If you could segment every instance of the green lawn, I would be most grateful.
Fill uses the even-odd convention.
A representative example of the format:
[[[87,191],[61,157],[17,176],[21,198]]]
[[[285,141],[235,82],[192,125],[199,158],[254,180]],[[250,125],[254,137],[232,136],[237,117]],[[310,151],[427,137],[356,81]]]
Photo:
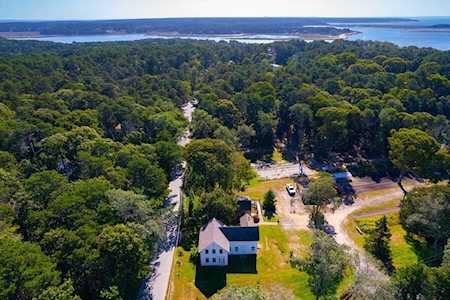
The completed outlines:
[[[382,203],[366,207],[361,208],[354,212],[352,215],[359,215],[365,213],[376,213],[385,209],[387,209],[399,207],[401,199],[393,199]]]
[[[413,245],[407,241],[406,233],[399,222],[399,213],[392,213],[386,215],[388,219],[390,229],[392,235],[390,243],[394,266],[398,268],[414,264],[418,262],[418,256]],[[382,215],[378,216],[374,216],[361,218],[354,218],[351,215],[344,225],[346,230],[349,235],[362,250],[364,246],[364,235],[362,235],[357,231],[356,226],[357,226],[364,232],[366,232],[373,227],[375,223]],[[382,209],[388,208],[391,206],[398,205],[398,201],[393,201],[385,204],[383,207],[379,206],[369,208],[365,208],[354,212],[353,215],[357,215],[363,213],[368,213],[375,212]]]
[[[231,285],[240,286],[255,286],[259,284],[263,287],[279,286],[279,285],[292,290],[296,297],[306,300],[314,298],[307,285],[308,275],[291,267],[288,261],[291,249],[290,246],[294,242],[297,246],[295,252],[306,256],[308,248],[312,241],[311,233],[307,231],[291,231],[287,234],[280,226],[270,225],[260,225],[260,247],[256,261],[256,274],[224,274],[224,272],[219,270],[200,270],[201,275],[197,275],[197,282],[202,282],[196,286],[196,270],[193,264],[189,262],[189,253],[180,248],[177,251],[175,263],[171,275],[171,283],[168,296],[168,299],[181,299],[185,300],[194,299],[205,299],[207,298],[197,286],[199,286],[207,293],[218,288]],[[349,271],[338,292],[342,291],[352,282],[353,278],[351,272]],[[210,285],[205,287],[205,284],[209,279]]]
[[[262,201],[265,193],[272,189],[273,191],[282,190],[284,189],[287,183],[293,183],[293,180],[289,178],[285,178],[273,180],[264,180],[256,176],[250,183],[248,187],[244,191],[239,193],[241,195],[247,196],[254,200],[258,200]]]
[[[248,187],[244,191],[239,193],[240,195],[249,197],[253,200],[261,201],[261,205],[264,198],[264,194],[270,190],[277,191],[284,190],[287,183],[293,183],[293,180],[289,178],[285,178],[273,180],[264,180],[256,176],[250,183]],[[270,218],[264,215],[264,220],[268,222],[276,222],[280,219],[276,214]]]
[[[258,254],[257,265],[258,274],[229,274],[227,277],[228,284],[243,286],[253,286],[258,283],[264,287],[268,287],[279,284],[285,287],[293,290],[295,295],[301,299],[315,299],[307,286],[308,275],[303,272],[301,272],[291,267],[288,261],[290,252],[288,235],[283,230],[280,226],[260,226],[261,232],[260,249]],[[303,231],[301,235],[307,235]]]
[[[292,290],[301,299],[315,299],[307,286],[308,275],[291,267],[288,261],[290,252],[288,235],[283,230],[280,226],[268,225],[262,225],[260,228],[260,250],[259,248],[256,264],[256,274],[226,274],[226,285],[249,286],[254,286],[258,284],[268,288],[272,285],[281,285]],[[172,273],[171,287],[169,299],[206,299],[205,295],[196,287],[195,282],[196,271],[194,265],[189,262],[189,253],[180,248],[176,251],[182,255],[177,255],[175,264]],[[302,232],[300,240],[310,241],[311,237],[305,237],[310,233]],[[217,284],[219,280],[216,277],[211,284]]]

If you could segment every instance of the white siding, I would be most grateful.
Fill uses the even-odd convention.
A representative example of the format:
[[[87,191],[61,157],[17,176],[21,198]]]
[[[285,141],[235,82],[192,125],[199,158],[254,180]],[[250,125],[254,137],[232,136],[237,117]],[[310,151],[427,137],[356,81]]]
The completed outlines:
[[[212,244],[211,244],[206,248],[200,252],[200,262],[202,266],[227,266],[228,264],[228,251],[227,251],[216,244],[214,243]]]
[[[256,254],[257,252],[257,246],[258,242],[256,241],[230,241],[230,255],[243,255]]]

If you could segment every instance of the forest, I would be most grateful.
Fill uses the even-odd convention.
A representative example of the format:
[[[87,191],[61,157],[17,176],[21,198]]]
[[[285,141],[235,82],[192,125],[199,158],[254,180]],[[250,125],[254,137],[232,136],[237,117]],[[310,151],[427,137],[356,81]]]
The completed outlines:
[[[149,273],[149,261],[164,242],[164,200],[168,194],[168,183],[183,160],[188,162],[183,190],[193,198],[200,198],[200,206],[192,206],[187,220],[191,225],[192,243],[195,244],[195,233],[209,217],[215,216],[232,223],[234,193],[243,189],[254,175],[248,162],[271,159],[275,146],[282,144],[286,159],[325,162],[343,161],[354,169],[355,174],[398,178],[399,183],[408,176],[439,182],[450,177],[449,131],[450,127],[450,53],[431,49],[401,48],[388,43],[336,41],[332,43],[293,41],[264,45],[183,40],[104,43],[66,45],[26,41],[0,41],[0,299],[135,299],[141,282]],[[402,219],[408,232],[425,235],[430,245],[437,248],[439,265],[449,261],[448,248],[444,251],[450,232],[448,221],[449,201],[448,187],[410,194],[402,209]],[[175,143],[189,125],[179,107],[193,99],[199,101],[191,125],[193,142],[184,148]],[[430,205],[421,217],[444,216],[434,228],[422,223],[413,211],[421,199],[430,199],[439,195],[439,207]],[[404,295],[397,299],[408,299],[413,285],[402,281]],[[448,268],[438,275],[449,282]],[[445,289],[445,283],[436,299],[445,299]],[[428,234],[439,229],[438,236]]]
[[[7,32],[7,33],[22,32],[36,33],[37,32],[41,35],[85,35],[119,33],[150,33],[181,34],[301,34],[337,35],[350,32],[350,29],[337,28],[328,24],[330,23],[379,23],[397,21],[412,21],[408,19],[388,18],[171,18],[169,19],[143,19],[121,20],[75,21],[40,21],[28,22],[24,21],[6,22],[0,22],[0,33]]]

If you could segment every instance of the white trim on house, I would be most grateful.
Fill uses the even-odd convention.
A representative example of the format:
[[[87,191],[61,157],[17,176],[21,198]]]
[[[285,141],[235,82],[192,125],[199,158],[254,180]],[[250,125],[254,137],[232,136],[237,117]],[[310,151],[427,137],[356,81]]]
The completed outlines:
[[[256,254],[257,252],[258,246],[258,242],[256,241],[230,241],[230,255],[249,255]]]
[[[228,265],[228,257],[229,251],[226,249],[224,249],[215,243],[212,243],[200,252],[200,262],[202,266],[224,266]]]
[[[230,227],[223,225],[219,220],[213,219],[200,231],[199,238],[199,245],[198,249],[200,256],[200,266],[228,266],[229,255],[256,255],[257,253],[259,237],[259,227],[255,226]]]

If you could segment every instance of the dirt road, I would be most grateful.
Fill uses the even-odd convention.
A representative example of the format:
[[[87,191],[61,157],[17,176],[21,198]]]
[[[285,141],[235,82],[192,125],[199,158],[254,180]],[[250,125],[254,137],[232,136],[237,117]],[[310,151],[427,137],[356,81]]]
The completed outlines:
[[[369,178],[353,178],[351,184],[358,197],[353,205],[349,206],[343,205],[333,212],[329,212],[325,214],[326,220],[335,228],[336,234],[335,238],[337,242],[350,248],[358,258],[358,268],[363,271],[369,271],[377,279],[383,280],[387,278],[385,274],[377,269],[365,252],[359,248],[347,234],[343,227],[345,220],[355,211],[361,208],[382,204],[389,201],[403,197],[403,193],[395,182],[387,178],[384,178],[376,182]],[[277,199],[277,211],[279,216],[280,224],[286,229],[308,229],[309,215],[309,211],[299,199],[291,198],[284,189],[275,191]],[[284,163],[286,164],[262,165],[253,165],[258,175],[264,179],[269,180],[290,177],[300,173],[300,166],[296,163]],[[410,180],[406,183],[407,189],[411,189],[416,186],[420,185],[420,183]],[[304,166],[304,172],[309,176],[316,174],[318,172]],[[390,213],[398,210],[398,208],[386,209],[385,213]]]
[[[387,179],[385,179],[380,182],[374,182],[367,179],[356,179],[355,190],[359,191],[362,193],[352,206],[343,205],[333,212],[329,212],[325,213],[326,220],[335,228],[336,232],[335,238],[337,242],[350,248],[353,253],[358,257],[358,267],[362,270],[368,271],[379,280],[386,279],[386,275],[377,269],[365,252],[359,248],[347,234],[343,227],[345,220],[355,211],[362,208],[378,205],[403,197],[403,193],[395,183]],[[275,191],[277,198],[277,208],[280,219],[280,224],[286,229],[308,229],[309,213],[307,209],[300,200],[296,200],[288,195],[284,189]],[[385,213],[390,213],[398,210],[398,208],[390,208],[385,210]],[[410,181],[409,189],[418,184]]]
[[[372,197],[367,200],[357,200],[353,206],[346,206],[344,205],[337,209],[334,213],[330,212],[326,213],[325,217],[329,224],[335,227],[336,234],[335,239],[340,244],[348,246],[359,258],[359,268],[362,270],[370,270],[372,274],[378,278],[375,279],[386,279],[386,275],[377,269],[371,262],[371,260],[363,250],[359,248],[347,234],[343,226],[346,219],[355,211],[361,208],[378,205],[395,199],[401,198],[403,195],[402,191],[398,187],[398,190],[394,190],[388,189],[388,191],[380,196]]]
[[[308,229],[309,216],[307,212],[303,203],[296,198],[289,196],[285,189],[275,191],[277,202],[277,209],[281,226],[282,226],[286,229]]]

